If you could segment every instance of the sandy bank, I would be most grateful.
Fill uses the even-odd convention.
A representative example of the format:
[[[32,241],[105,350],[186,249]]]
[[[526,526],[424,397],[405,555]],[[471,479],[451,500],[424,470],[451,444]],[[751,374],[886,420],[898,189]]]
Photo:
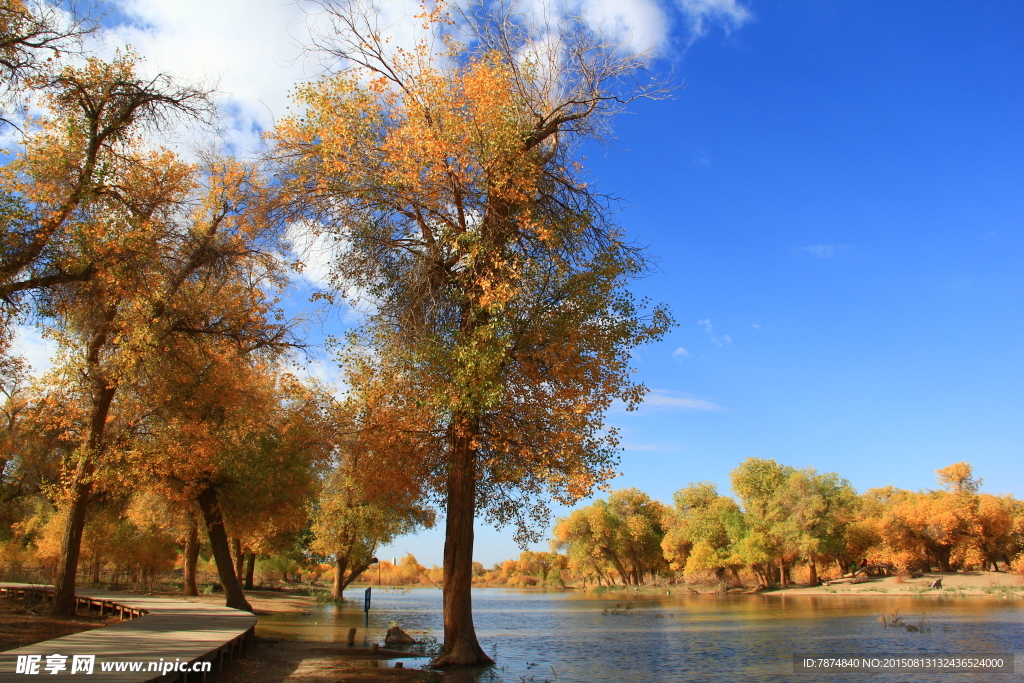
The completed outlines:
[[[766,591],[762,594],[781,595],[816,595],[839,594],[870,595],[874,594],[924,596],[992,596],[1010,598],[1024,598],[1024,584],[1020,575],[1001,572],[957,572],[943,573],[935,572],[925,574],[919,578],[902,580],[897,577],[879,577],[862,584],[838,583],[814,587],[802,586]],[[930,585],[938,578],[942,579],[942,589],[931,589]]]

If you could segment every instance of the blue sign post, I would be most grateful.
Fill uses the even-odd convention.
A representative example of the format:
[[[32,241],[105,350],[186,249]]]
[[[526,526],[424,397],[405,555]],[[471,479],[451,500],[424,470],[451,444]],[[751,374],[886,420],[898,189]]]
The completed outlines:
[[[364,609],[366,621],[365,622],[367,629],[368,627],[368,615],[371,605],[371,588],[367,587],[364,594]]]

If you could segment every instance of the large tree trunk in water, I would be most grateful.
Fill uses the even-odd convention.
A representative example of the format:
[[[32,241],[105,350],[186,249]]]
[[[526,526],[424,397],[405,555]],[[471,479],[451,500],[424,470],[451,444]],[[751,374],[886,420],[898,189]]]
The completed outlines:
[[[250,552],[247,556],[245,575],[245,589],[249,590],[253,589],[253,580],[256,557],[256,553]]]
[[[252,611],[251,607],[245,598],[243,590],[232,563],[231,555],[222,515],[217,498],[216,492],[212,487],[204,490],[199,496],[198,501],[203,513],[211,546],[217,566],[219,576],[226,595],[226,606],[241,610]]]
[[[478,642],[472,618],[471,596],[474,535],[476,474],[476,453],[472,443],[477,427],[465,418],[453,420],[450,430],[450,458],[446,486],[447,501],[443,575],[443,605],[444,643],[440,655],[431,663],[435,666],[476,666],[494,664],[493,660],[485,654]]]
[[[197,565],[199,554],[199,534],[198,523],[193,513],[189,512],[189,528],[186,537],[183,578],[183,594],[190,596],[198,595],[198,588],[196,580]]]
[[[344,589],[360,576],[374,563],[372,560],[354,566],[346,577],[345,573],[348,567],[348,560],[336,559],[334,582],[332,588],[332,599],[342,599]]]
[[[76,607],[75,588],[87,507],[92,487],[92,475],[95,469],[94,459],[101,455],[106,421],[112,401],[116,392],[116,385],[111,386],[101,379],[95,379],[88,433],[86,440],[86,451],[80,457],[76,467],[67,504],[61,548],[54,583],[54,598],[51,610],[52,616],[74,616]],[[99,350],[105,342],[105,335],[96,335],[90,345],[89,356],[89,365],[97,374],[98,356]]]

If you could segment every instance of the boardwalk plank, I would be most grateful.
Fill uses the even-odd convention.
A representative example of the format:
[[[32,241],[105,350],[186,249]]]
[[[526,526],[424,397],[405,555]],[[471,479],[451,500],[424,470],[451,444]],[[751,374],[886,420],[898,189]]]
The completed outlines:
[[[239,655],[252,636],[256,620],[254,614],[217,605],[92,589],[80,589],[75,594],[80,598],[111,603],[147,614],[130,620],[0,653],[0,683],[28,683],[43,675],[47,681],[81,681],[91,683],[137,683],[183,681],[189,683],[202,681],[205,677],[197,673],[185,675],[174,671],[162,676],[147,670],[150,662],[179,662],[184,664],[204,660],[212,661],[212,672],[218,672],[218,657],[229,661]],[[41,655],[40,673],[35,676],[15,673],[18,655]],[[71,672],[72,655],[96,655],[93,675]],[[142,662],[142,672],[104,672],[101,665],[114,662]],[[45,670],[46,656],[54,654],[67,656],[65,670],[55,674]],[[26,584],[0,583],[0,591],[49,588]]]

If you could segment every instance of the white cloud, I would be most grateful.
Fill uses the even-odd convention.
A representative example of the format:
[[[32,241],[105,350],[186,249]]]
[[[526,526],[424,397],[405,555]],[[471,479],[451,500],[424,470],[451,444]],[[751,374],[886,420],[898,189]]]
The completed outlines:
[[[679,7],[687,18],[690,34],[690,43],[706,35],[713,24],[719,24],[728,33],[753,19],[753,15],[748,8],[735,0],[676,0]]]
[[[643,403],[644,407],[652,407],[682,410],[723,411],[725,408],[707,400],[693,398],[673,392],[662,390],[652,390],[645,397]]]
[[[656,51],[668,41],[669,18],[657,0],[515,0],[511,5],[512,12],[532,25],[541,29],[541,33],[557,34],[560,21],[567,16],[579,17],[612,44],[622,46],[625,50],[638,54],[649,51]]]
[[[755,323],[751,326],[755,329],[758,330],[762,330],[762,328],[759,324]]]
[[[598,0],[592,3],[584,3],[580,13],[587,19],[588,23],[598,28],[600,32],[616,44],[623,45],[637,53],[657,49],[666,43],[669,23],[664,11],[657,3],[650,0]]]
[[[50,369],[52,364],[52,357],[56,351],[56,343],[43,337],[38,329],[34,327],[20,325],[15,328],[15,335],[10,354],[14,356],[24,356],[31,366],[33,376],[40,377]]]
[[[698,320],[697,324],[704,327],[711,340],[716,346],[721,347],[725,344],[729,344],[732,343],[732,338],[727,334],[720,337],[714,332],[710,319],[705,319],[703,320]]]
[[[288,228],[286,237],[294,253],[302,263],[303,267],[299,277],[311,285],[318,288],[327,288],[330,284],[330,275],[332,263],[337,259],[341,250],[332,235],[317,230],[316,226],[307,224],[303,222],[294,222]]]
[[[819,259],[833,258],[847,251],[850,247],[846,245],[817,244],[808,246],[800,247],[795,251],[800,254],[806,254]]]
[[[685,357],[690,355],[688,351],[682,347],[678,347],[672,354],[673,357]]]
[[[146,60],[144,71],[151,73],[166,72],[186,82],[215,85],[222,96],[221,104],[226,118],[221,136],[230,151],[243,157],[261,147],[261,134],[272,127],[275,120],[285,115],[289,92],[297,82],[311,78],[315,73],[306,67],[299,44],[306,38],[306,14],[298,3],[262,0],[119,0],[114,3],[126,22],[114,27],[107,32],[104,54],[109,56],[116,47],[130,43]]]

